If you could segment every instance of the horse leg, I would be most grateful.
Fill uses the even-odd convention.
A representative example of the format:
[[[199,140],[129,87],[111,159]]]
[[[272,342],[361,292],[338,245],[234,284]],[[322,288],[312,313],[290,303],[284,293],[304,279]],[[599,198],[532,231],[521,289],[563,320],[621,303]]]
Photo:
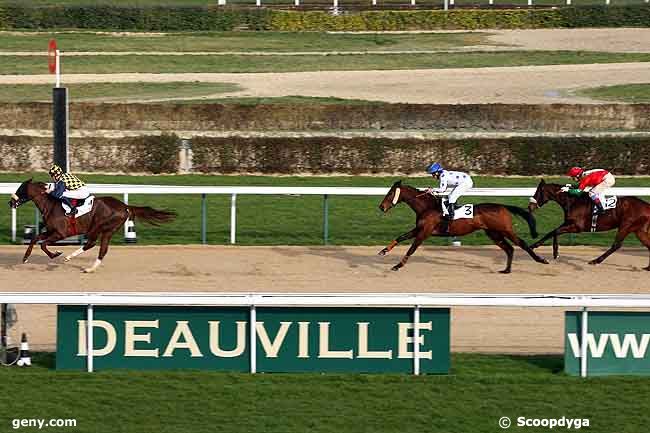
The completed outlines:
[[[45,239],[49,236],[49,232],[45,232],[45,233],[34,236],[30,242],[26,251],[23,258],[23,263],[27,263],[29,258],[36,243]]]
[[[84,269],[84,273],[91,273],[95,272],[100,265],[103,259],[107,252],[109,244],[113,234],[112,232],[103,232],[101,235],[100,251],[98,257],[95,262],[90,268]]]
[[[644,229],[638,230],[640,231],[635,232],[635,234],[641,243],[648,248],[649,252],[649,256],[650,254],[650,236]],[[649,271],[650,271],[650,262],[648,266],[648,267],[643,268],[644,270]]]
[[[559,245],[557,244],[558,240],[558,236],[567,233],[576,233],[580,231],[578,227],[575,226],[575,224],[566,224],[564,223],[558,227],[545,235],[540,239],[529,246],[533,250],[537,248],[550,238],[553,237],[554,257],[555,258],[559,257]]]
[[[538,263],[548,264],[549,262],[545,259],[536,254],[526,243],[513,232],[503,232],[503,235],[525,251]]]
[[[391,241],[389,245],[380,251],[378,254],[379,255],[383,256],[390,252],[397,244],[405,240],[411,239],[416,236],[418,229],[416,226],[414,229],[401,235],[397,238]]]
[[[559,247],[558,236],[556,232],[553,237],[553,259],[556,260],[559,256]]]
[[[619,249],[622,245],[624,240],[629,234],[629,230],[625,229],[625,230],[619,227],[613,245],[604,253],[600,256],[588,262],[588,263],[593,265],[602,263],[607,257]]]
[[[89,233],[85,244],[77,250],[64,258],[64,261],[67,262],[83,253],[84,252],[94,247],[96,243],[97,237],[97,233]]]
[[[47,254],[50,259],[53,259],[63,254],[62,251],[58,251],[58,250],[53,253],[47,248],[48,244],[55,242],[63,238],[63,236],[56,232],[51,234],[42,242],[40,246],[43,251]]]
[[[410,257],[417,249],[428,236],[427,231],[421,228],[417,234],[411,246],[405,255],[400,261],[399,263],[392,267],[392,271],[397,271],[405,265]]]
[[[507,257],[507,261],[506,268],[498,272],[505,274],[510,273],[513,258],[514,248],[508,243],[500,232],[493,231],[489,230],[484,230],[489,238],[506,253]]]

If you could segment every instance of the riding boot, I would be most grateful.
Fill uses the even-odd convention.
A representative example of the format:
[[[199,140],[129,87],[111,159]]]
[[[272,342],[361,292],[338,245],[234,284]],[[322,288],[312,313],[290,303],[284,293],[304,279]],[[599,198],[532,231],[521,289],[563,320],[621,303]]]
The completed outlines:
[[[601,201],[599,199],[595,199],[594,202],[596,209],[596,214],[600,215],[605,213],[605,210],[603,206]]]
[[[66,213],[65,216],[69,217],[73,216],[77,214],[77,210],[76,205],[77,200],[68,198],[69,197],[61,197],[61,201],[63,202],[70,207],[70,212]]]
[[[448,203],[448,216],[450,221],[452,221],[454,219],[455,211],[456,208],[455,203]]]

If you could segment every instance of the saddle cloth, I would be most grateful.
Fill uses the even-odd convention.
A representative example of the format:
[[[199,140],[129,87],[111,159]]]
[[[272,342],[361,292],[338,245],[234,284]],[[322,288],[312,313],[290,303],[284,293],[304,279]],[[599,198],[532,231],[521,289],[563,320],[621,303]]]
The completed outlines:
[[[454,210],[454,220],[461,219],[472,219],[474,216],[474,205],[472,204],[465,204]]]
[[[75,216],[76,219],[90,212],[92,209],[94,202],[94,197],[95,196],[91,195],[85,199],[82,205],[77,207],[77,213]],[[62,202],[62,206],[66,213],[70,213],[71,208]],[[80,201],[82,200],[77,200]]]
[[[616,208],[617,204],[617,196],[610,196],[605,198],[604,202],[602,203],[605,210],[614,209]]]

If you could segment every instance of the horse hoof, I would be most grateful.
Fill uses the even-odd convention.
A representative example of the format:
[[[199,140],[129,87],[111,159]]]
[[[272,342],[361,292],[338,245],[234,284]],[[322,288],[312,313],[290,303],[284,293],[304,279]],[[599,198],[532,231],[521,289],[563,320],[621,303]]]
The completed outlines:
[[[52,257],[52,259],[56,258],[63,254],[63,252],[61,251],[55,251],[55,252]]]
[[[541,258],[540,263],[545,264],[549,264],[549,261],[546,259],[542,259]]]
[[[643,270],[648,271],[650,271],[650,266],[646,267],[644,267]]]
[[[22,263],[25,264],[27,264],[29,261],[29,259],[23,259]]]
[[[95,271],[96,270],[91,268],[87,268],[82,270],[83,273],[94,273]]]
[[[70,261],[71,259],[71,257],[67,256],[64,258],[64,262],[66,262],[66,263]]]
[[[592,265],[596,265],[600,263],[598,261],[594,259],[594,260],[589,261],[588,264]]]
[[[502,274],[507,274],[511,273],[511,270],[507,269],[505,269],[503,270],[498,272]]]
[[[396,265],[391,268],[393,272],[394,271],[398,271],[400,268],[400,266],[399,265]]]
[[[385,249],[381,250],[378,254],[380,256],[384,256],[386,255],[388,251],[387,249]]]

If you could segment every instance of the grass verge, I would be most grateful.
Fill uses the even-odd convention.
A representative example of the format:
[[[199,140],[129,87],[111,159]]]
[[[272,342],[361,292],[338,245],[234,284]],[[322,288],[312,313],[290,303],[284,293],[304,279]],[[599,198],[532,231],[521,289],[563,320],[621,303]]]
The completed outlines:
[[[209,433],[219,430],[230,432],[312,432],[456,432],[493,433],[500,430],[497,420],[506,415],[514,421],[511,431],[529,431],[516,426],[516,418],[588,418],[590,432],[638,433],[645,431],[650,403],[649,379],[640,377],[613,377],[582,379],[564,375],[562,358],[557,356],[518,356],[453,354],[451,375],[429,376],[362,374],[250,374],[185,371],[106,371],[93,373],[52,371],[53,354],[34,357],[38,365],[29,369],[0,368],[0,377],[6,390],[0,397],[0,425],[3,431],[12,431],[12,419],[29,418],[46,418],[77,419],[77,426],[69,431],[100,433],[180,432]]]
[[[650,53],[617,53],[550,51],[514,51],[489,53],[479,52],[434,54],[331,55],[323,56],[304,55],[296,56],[174,56],[77,56],[66,58],[63,66],[65,74],[86,73],[104,74],[125,73],[235,73],[276,72],[328,71],[343,70],[395,70],[497,67],[574,64],[650,62]],[[44,57],[4,56],[0,65],[0,74],[25,75],[46,73]]]
[[[594,99],[606,101],[626,102],[631,103],[650,103],[650,83],[646,83],[642,84],[633,84],[610,86],[599,87],[581,90],[575,92],[576,95],[588,97]]]

